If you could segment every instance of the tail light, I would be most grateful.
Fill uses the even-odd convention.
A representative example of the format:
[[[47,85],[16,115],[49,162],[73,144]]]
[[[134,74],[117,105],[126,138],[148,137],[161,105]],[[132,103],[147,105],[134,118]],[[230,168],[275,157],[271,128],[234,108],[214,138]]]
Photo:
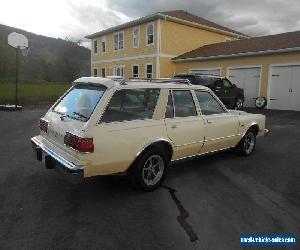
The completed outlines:
[[[42,118],[41,118],[39,122],[39,126],[40,130],[41,130],[46,133],[47,133],[48,129],[49,122],[46,120]]]
[[[82,138],[67,132],[65,136],[64,137],[64,144],[80,152],[85,153],[90,153],[94,152],[94,149],[93,138]]]

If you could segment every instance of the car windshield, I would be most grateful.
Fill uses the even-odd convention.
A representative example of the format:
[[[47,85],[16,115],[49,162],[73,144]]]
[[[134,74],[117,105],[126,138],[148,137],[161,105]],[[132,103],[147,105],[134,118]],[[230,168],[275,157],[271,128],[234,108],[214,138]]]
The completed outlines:
[[[81,121],[85,122],[89,119],[95,108],[98,103],[103,95],[106,89],[106,87],[99,85],[99,86],[84,84],[80,84],[73,87],[60,101],[54,108],[53,111],[58,113],[62,115],[62,117],[67,117]]]

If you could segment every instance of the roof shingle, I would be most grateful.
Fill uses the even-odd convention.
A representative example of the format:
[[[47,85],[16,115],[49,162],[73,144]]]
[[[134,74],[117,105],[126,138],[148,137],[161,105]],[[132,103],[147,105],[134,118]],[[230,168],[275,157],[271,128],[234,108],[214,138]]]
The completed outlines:
[[[267,51],[273,51],[285,49],[300,48],[300,30],[295,32],[291,32],[273,35],[259,37],[255,37],[247,39],[237,40],[229,42],[225,42],[207,45],[198,48],[173,58],[173,60],[184,59],[203,58],[203,59],[211,57],[222,56],[226,56],[242,54],[247,53],[253,53]]]
[[[244,34],[231,29],[220,25],[211,21],[207,20],[203,18],[192,14],[186,11],[180,10],[173,10],[175,11],[171,11],[159,12],[165,15],[181,19],[187,21],[192,22],[209,27],[225,31],[237,34],[237,35],[246,36],[246,37],[248,36]]]

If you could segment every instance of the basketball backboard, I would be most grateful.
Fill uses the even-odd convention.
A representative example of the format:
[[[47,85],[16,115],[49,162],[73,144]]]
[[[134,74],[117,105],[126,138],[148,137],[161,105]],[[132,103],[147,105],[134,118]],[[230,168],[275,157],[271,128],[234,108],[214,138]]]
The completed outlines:
[[[15,33],[17,32],[13,32],[8,35],[8,44],[13,47],[15,48],[24,49],[28,48],[28,40],[23,34]]]

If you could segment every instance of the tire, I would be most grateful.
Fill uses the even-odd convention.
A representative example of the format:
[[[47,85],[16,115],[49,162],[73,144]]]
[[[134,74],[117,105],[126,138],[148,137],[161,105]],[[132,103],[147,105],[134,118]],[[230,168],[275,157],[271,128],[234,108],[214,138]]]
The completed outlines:
[[[257,97],[255,100],[255,105],[257,109],[264,109],[267,104],[267,99],[264,97]]]
[[[130,174],[133,181],[136,186],[136,183],[139,187],[146,191],[152,191],[158,188],[161,184],[163,180],[166,175],[167,167],[168,164],[166,154],[158,148],[154,147],[149,149],[140,156],[135,162],[132,167]]]
[[[257,134],[255,130],[256,129],[250,128],[246,133],[239,143],[236,147],[236,150],[240,155],[244,156],[248,156],[252,154],[255,148],[256,144],[256,136]]]
[[[236,110],[242,110],[243,108],[243,102],[244,102],[242,98],[241,97],[237,97],[235,101],[234,108]]]

